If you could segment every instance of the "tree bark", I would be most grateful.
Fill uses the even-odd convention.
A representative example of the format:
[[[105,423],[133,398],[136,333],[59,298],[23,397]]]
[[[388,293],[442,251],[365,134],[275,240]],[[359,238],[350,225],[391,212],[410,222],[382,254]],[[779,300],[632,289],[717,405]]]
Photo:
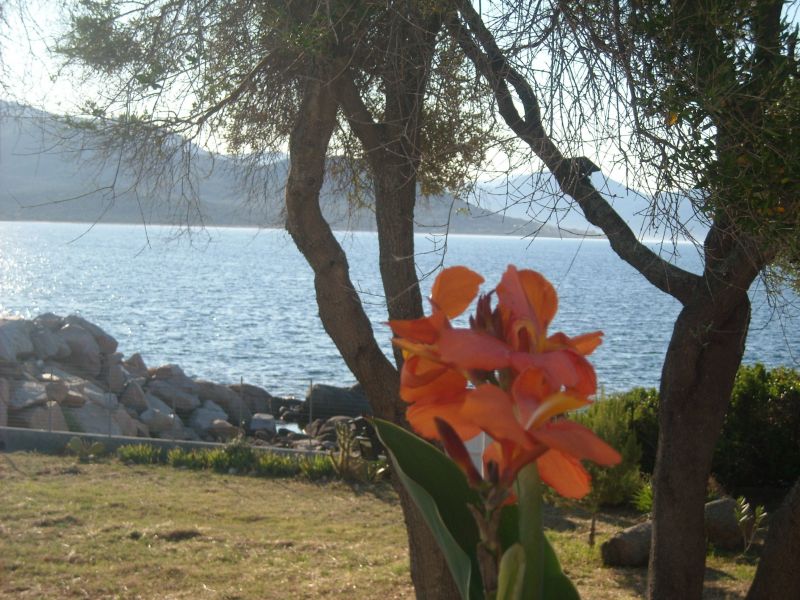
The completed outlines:
[[[651,548],[648,593],[650,599],[701,599],[705,567],[706,546],[704,522],[704,503],[715,445],[721,432],[736,373],[741,361],[749,322],[750,306],[746,293],[739,291],[736,303],[730,311],[720,311],[713,298],[701,295],[683,309],[677,318],[662,371],[659,411],[659,438],[654,477],[653,535]]]
[[[399,374],[382,352],[375,340],[372,328],[350,279],[346,256],[320,211],[319,194],[324,177],[327,147],[335,125],[338,105],[324,77],[307,82],[296,124],[289,139],[290,167],[286,188],[287,228],[314,271],[319,314],[325,328],[351,370],[363,387],[376,415],[395,422],[403,422],[403,404],[399,397]],[[411,575],[417,597],[423,600],[449,600],[457,597],[458,593],[442,554],[416,506],[400,484],[395,481],[395,487],[399,493],[408,535]]]
[[[766,600],[800,598],[800,570],[797,565],[800,558],[800,480],[798,480],[783,502],[780,508],[773,514],[765,544],[753,583],[745,600]]]

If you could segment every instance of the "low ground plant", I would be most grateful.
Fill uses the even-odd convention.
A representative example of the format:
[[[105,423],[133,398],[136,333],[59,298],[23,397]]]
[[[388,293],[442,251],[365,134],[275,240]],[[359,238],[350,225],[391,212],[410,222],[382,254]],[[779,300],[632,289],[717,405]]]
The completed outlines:
[[[116,452],[117,458],[126,463],[139,464],[160,464],[166,461],[166,454],[163,449],[149,444],[133,444],[119,447]]]

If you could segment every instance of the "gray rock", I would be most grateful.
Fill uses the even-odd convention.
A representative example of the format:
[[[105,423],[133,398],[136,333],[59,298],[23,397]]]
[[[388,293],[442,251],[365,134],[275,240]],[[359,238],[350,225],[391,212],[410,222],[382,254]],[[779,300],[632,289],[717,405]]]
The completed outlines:
[[[34,326],[30,334],[30,338],[33,345],[36,356],[43,360],[54,359],[63,360],[69,357],[71,351],[69,346],[63,338],[47,328],[39,326]]]
[[[85,329],[73,323],[68,323],[57,333],[70,348],[70,355],[65,364],[72,368],[80,375],[93,378],[100,374],[102,366],[101,349],[94,337]]]
[[[15,318],[0,319],[0,359],[13,362],[21,358],[34,354],[34,347],[30,338],[31,328],[31,323],[23,319]]]
[[[743,539],[735,515],[736,502],[733,498],[725,497],[705,504],[705,520],[706,534],[709,542],[719,549],[734,551],[743,550]]]
[[[165,381],[177,388],[194,395],[198,394],[195,382],[185,374],[181,367],[175,364],[167,364],[148,371],[148,376],[154,380]]]
[[[51,403],[46,406],[42,405],[30,407],[18,412],[14,416],[14,426],[51,431],[70,431],[61,408],[56,403]]]
[[[76,315],[69,315],[63,321],[68,325],[75,325],[83,329],[91,334],[102,352],[109,355],[115,353],[118,346],[118,342],[101,328],[83,318]]]
[[[273,415],[265,413],[256,413],[250,421],[249,430],[255,433],[264,432],[274,435],[277,433],[276,425],[276,421]]]
[[[228,387],[204,380],[195,380],[198,395],[201,400],[208,400],[212,401],[221,407],[227,414],[231,421],[238,423],[247,422],[252,418],[252,413],[247,405],[239,395]]]
[[[108,410],[115,410],[119,403],[116,395],[111,393],[106,392],[98,387],[90,383],[85,383],[83,391],[83,395],[88,401]]]
[[[106,381],[110,392],[117,394],[121,393],[125,389],[126,373],[121,364],[113,364],[109,366]]]
[[[218,439],[225,440],[230,440],[236,438],[240,433],[239,428],[222,419],[215,419],[207,431]]]
[[[139,413],[141,413],[149,407],[145,394],[138,382],[131,380],[127,385],[118,400],[125,406],[131,408]]]
[[[137,425],[138,421],[132,418],[125,409],[124,407],[119,406],[113,414],[113,419],[119,427],[122,435],[126,436],[135,437],[138,435],[139,426]]]
[[[64,325],[64,318],[49,312],[48,313],[44,313],[34,318],[33,323],[35,326],[47,329],[51,331],[56,331]]]
[[[198,432],[203,433],[211,429],[214,423],[219,420],[227,421],[227,414],[211,402],[207,401],[203,406],[194,410],[191,415],[188,422],[188,426]]]
[[[61,404],[67,397],[70,390],[67,384],[62,380],[50,380],[45,385],[45,389],[48,400]]]
[[[171,414],[175,412],[173,409],[157,397],[149,393],[145,392],[145,398],[147,403],[147,407],[155,409],[165,414]]]
[[[144,361],[139,353],[135,353],[122,363],[128,372],[135,377],[148,377],[148,370]]]
[[[273,396],[263,389],[257,386],[249,384],[238,384],[228,386],[232,391],[238,394],[248,408],[253,414],[258,413],[265,413],[274,414],[277,409],[273,407]]]
[[[64,414],[76,425],[79,432],[88,433],[95,433],[107,435],[121,435],[122,431],[115,418],[116,409],[112,409],[106,408],[92,402],[88,402],[80,407],[68,407],[64,408]]]
[[[28,408],[45,404],[48,400],[45,384],[35,381],[23,381],[17,383],[12,392],[9,404],[9,408],[13,411],[23,410]]]
[[[11,397],[11,388],[10,384],[8,380],[4,378],[0,378],[0,402],[3,402],[7,406],[9,405]]]
[[[616,567],[640,567],[648,565],[650,545],[652,534],[652,522],[647,521],[625,529],[601,545],[601,555],[604,565]]]
[[[201,405],[200,399],[195,395],[175,385],[170,381],[156,379],[149,382],[146,389],[152,394],[158,397],[177,412],[183,414],[188,414],[197,408]]]
[[[334,416],[342,415],[352,417],[372,414],[372,410],[360,385],[356,385],[349,388],[344,388],[316,383],[311,389],[306,397],[306,401],[301,409],[302,414],[306,419],[313,418],[329,419]]]
[[[140,421],[146,425],[151,433],[156,434],[161,434],[165,432],[175,432],[178,428],[183,429],[182,422],[178,416],[167,413],[164,413],[157,409],[149,408],[140,415]]]

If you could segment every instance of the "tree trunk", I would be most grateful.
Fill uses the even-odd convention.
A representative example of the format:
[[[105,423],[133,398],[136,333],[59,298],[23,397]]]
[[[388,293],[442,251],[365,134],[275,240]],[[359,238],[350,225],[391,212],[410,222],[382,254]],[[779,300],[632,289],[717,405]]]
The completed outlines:
[[[325,159],[329,141],[336,122],[337,102],[322,78],[307,83],[297,121],[290,137],[290,168],[286,188],[287,228],[314,271],[319,314],[324,326],[350,369],[362,385],[376,415],[395,422],[403,422],[403,402],[398,398],[399,374],[382,352],[374,337],[372,328],[350,279],[346,256],[323,217],[319,205],[319,194],[324,177]],[[413,502],[401,485],[395,482],[400,498],[408,534],[411,574],[417,597],[423,600],[449,600],[459,595],[438,546]]]
[[[783,502],[780,508],[772,516],[765,544],[753,583],[745,600],[766,600],[800,598],[800,570],[797,565],[800,560],[800,480],[798,480]]]
[[[654,516],[648,587],[650,600],[699,600],[702,595],[705,566],[706,544],[704,526],[704,505],[714,449],[722,428],[736,373],[742,358],[750,313],[750,303],[745,291],[737,291],[731,307],[707,295],[695,299],[682,310],[676,322],[662,372],[659,413],[659,438],[654,479]]]

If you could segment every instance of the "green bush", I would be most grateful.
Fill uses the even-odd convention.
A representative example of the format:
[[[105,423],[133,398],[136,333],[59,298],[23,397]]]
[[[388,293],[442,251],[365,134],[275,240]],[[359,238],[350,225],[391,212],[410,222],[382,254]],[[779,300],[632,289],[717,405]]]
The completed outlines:
[[[715,453],[712,470],[722,485],[730,489],[753,486],[786,486],[793,482],[800,472],[800,373],[792,369],[777,368],[770,371],[760,364],[742,367],[737,374],[732,395],[731,403]]]
[[[300,467],[297,460],[290,456],[269,452],[258,455],[255,465],[255,474],[268,477],[292,477],[297,475],[300,471]]]
[[[576,420],[592,430],[622,455],[622,462],[611,468],[601,467],[588,462],[587,467],[592,477],[592,489],[585,501],[592,507],[619,505],[631,501],[641,486],[640,463],[642,453],[635,431],[629,427],[630,412],[628,405],[616,398],[599,400],[587,410],[577,415]]]
[[[333,478],[337,475],[336,470],[329,456],[317,455],[311,456],[304,456],[300,458],[298,462],[300,473],[311,481]]]
[[[133,445],[125,445],[118,448],[116,453],[118,458],[124,462],[138,464],[158,464],[164,462],[165,456],[163,449],[147,444],[137,444]]]
[[[196,470],[206,469],[208,465],[206,454],[207,456],[207,451],[197,450],[187,450],[177,447],[170,450],[167,454],[167,463],[171,466],[178,468],[186,468]]]

